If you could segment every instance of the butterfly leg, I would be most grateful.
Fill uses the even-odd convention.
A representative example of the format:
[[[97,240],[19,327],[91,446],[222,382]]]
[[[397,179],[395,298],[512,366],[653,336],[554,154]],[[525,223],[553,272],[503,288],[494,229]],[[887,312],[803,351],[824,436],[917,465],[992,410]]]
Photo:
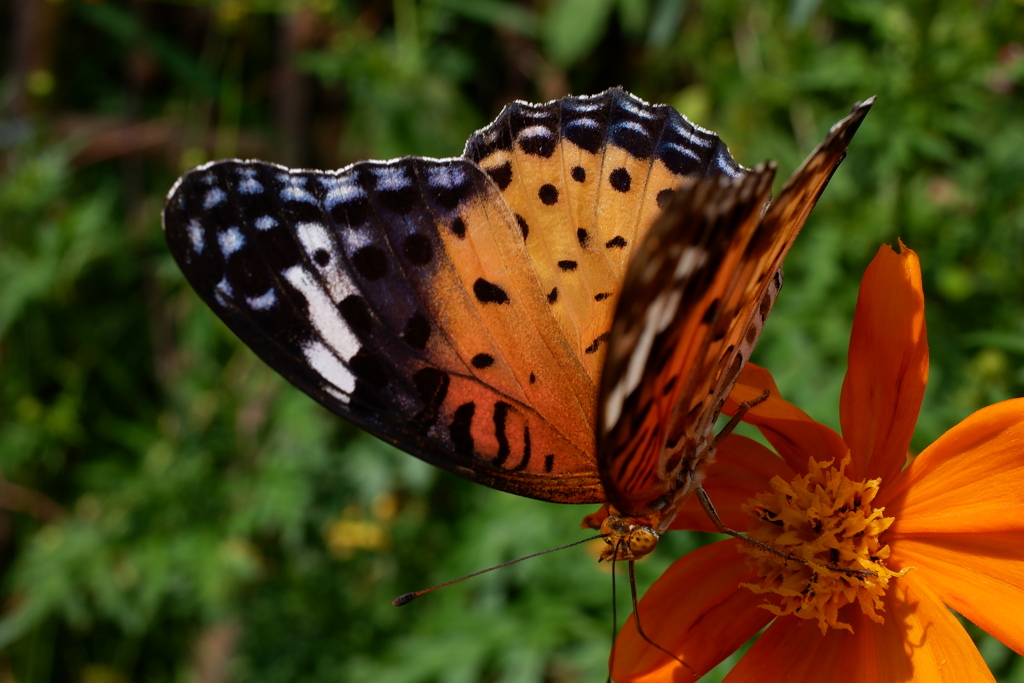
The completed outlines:
[[[763,394],[757,398],[752,400],[740,403],[736,412],[727,423],[715,437],[712,446],[717,447],[725,437],[732,433],[745,416],[750,409],[762,403],[768,399],[771,391],[765,390]],[[713,520],[717,518],[712,517]]]
[[[757,548],[777,555],[787,560],[809,565],[818,565],[819,563],[810,562],[743,534],[724,525],[717,513],[707,493],[702,486],[697,486],[695,493],[703,509],[720,533],[731,536]],[[864,570],[841,567],[824,563],[819,565],[831,571],[854,576],[876,576],[875,572]]]
[[[749,537],[724,525],[717,513],[708,495],[702,486],[698,485],[695,492],[702,508],[719,532],[739,539],[757,548],[777,555],[789,560],[804,564],[810,564],[806,560],[780,550],[770,545]],[[735,413],[730,420],[715,437],[712,448],[717,447],[720,442],[733,431],[749,410],[767,400],[771,393],[766,390],[759,398],[740,403]],[[840,567],[829,564],[823,564],[826,569],[850,575],[865,576],[875,576],[874,572]]]
[[[698,484],[695,491],[702,508],[719,532],[742,540],[766,551],[778,554],[786,558],[801,562],[801,560],[764,543],[754,540],[739,532],[725,526],[718,515],[709,497],[702,486]],[[740,403],[736,412],[725,426],[717,433],[711,448],[717,447],[725,437],[732,433],[749,410],[767,400],[771,393],[766,390],[759,398]]]

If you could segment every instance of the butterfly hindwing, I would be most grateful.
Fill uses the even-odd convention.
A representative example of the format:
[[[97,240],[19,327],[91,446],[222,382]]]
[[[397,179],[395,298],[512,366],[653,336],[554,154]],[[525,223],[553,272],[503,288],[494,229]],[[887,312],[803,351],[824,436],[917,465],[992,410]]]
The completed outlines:
[[[554,501],[591,502],[603,499],[594,464],[592,418],[596,393],[573,348],[564,340],[523,248],[521,233],[490,179],[469,161],[407,158],[390,162],[361,162],[336,173],[296,171],[260,162],[218,161],[190,172],[171,190],[163,221],[171,250],[191,284],[234,332],[276,370],[328,408],[395,445],[445,469],[496,488]]]

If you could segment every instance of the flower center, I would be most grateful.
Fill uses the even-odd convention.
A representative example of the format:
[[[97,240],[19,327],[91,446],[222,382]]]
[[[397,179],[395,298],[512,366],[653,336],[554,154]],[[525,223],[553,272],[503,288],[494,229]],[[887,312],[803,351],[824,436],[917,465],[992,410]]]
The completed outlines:
[[[829,462],[809,461],[808,473],[786,482],[777,476],[771,483],[773,490],[760,494],[749,501],[744,510],[754,518],[748,536],[804,561],[798,562],[748,546],[742,547],[758,570],[760,583],[743,585],[756,593],[772,595],[771,602],[761,606],[778,616],[791,615],[806,619],[816,619],[823,634],[831,627],[852,631],[852,627],[838,619],[840,609],[855,602],[872,621],[882,623],[883,597],[890,579],[903,573],[890,571],[883,565],[891,551],[878,539],[895,519],[883,517],[884,508],[872,508],[871,503],[877,494],[880,479],[858,482],[848,479],[843,472],[850,461],[848,454],[837,468]]]

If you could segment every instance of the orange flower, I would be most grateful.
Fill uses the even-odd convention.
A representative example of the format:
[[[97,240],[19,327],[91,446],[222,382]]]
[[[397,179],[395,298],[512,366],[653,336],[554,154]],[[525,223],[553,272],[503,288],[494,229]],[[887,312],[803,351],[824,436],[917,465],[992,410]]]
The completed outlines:
[[[755,549],[735,538],[715,543],[679,559],[649,590],[639,604],[641,626],[651,639],[686,662],[686,667],[641,639],[631,618],[616,641],[611,672],[615,681],[694,681],[767,626],[763,633],[725,679],[727,683],[779,681],[906,681],[953,682],[994,680],[976,648],[948,606],[1024,655],[1024,399],[1009,400],[977,411],[937,440],[904,467],[927,378],[928,360],[920,270],[916,254],[902,246],[901,254],[883,245],[864,275],[856,312],[840,406],[842,438],[781,398],[768,372],[748,365],[732,394],[726,412],[770,389],[769,399],[749,411],[743,420],[757,426],[778,454],[748,438],[732,435],[723,440],[705,486],[725,524],[808,562],[801,563]],[[692,500],[673,523],[673,528],[715,530]],[[865,571],[860,574],[836,571],[837,567]]]

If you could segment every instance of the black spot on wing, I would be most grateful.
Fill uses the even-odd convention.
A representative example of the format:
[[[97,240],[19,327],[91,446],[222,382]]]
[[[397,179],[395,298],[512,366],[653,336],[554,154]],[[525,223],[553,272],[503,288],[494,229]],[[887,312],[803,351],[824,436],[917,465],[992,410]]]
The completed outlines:
[[[390,376],[386,367],[377,356],[365,349],[361,349],[346,363],[359,383],[372,387],[375,393],[379,393],[385,390],[390,380]]]
[[[327,249],[319,248],[313,254],[313,260],[318,266],[322,268],[328,265],[331,260],[331,256]]]
[[[766,320],[771,311],[772,307],[774,304],[774,298],[770,296],[763,296],[759,305],[759,317],[762,323]],[[777,284],[775,288],[779,288]]]
[[[488,174],[498,187],[502,191],[506,190],[511,183],[513,175],[512,167],[510,161],[506,162],[496,167],[486,169],[486,173]]]
[[[651,125],[646,121],[621,121],[611,126],[611,140],[617,146],[625,150],[632,156],[639,159],[647,159],[651,157],[653,152],[653,143]]]
[[[463,220],[460,216],[456,216],[452,221],[449,227],[453,235],[454,235],[459,239],[464,239],[466,235],[466,226]]]
[[[627,246],[627,242],[624,237],[620,236],[616,236],[606,242],[605,247],[610,249],[613,248],[624,248]]]
[[[517,140],[519,147],[527,154],[546,158],[550,158],[557,146],[558,138],[554,132],[545,127],[540,127],[535,134],[527,135],[521,135]],[[545,133],[538,132],[541,130],[547,131]]]
[[[758,325],[750,324],[747,328],[744,339],[748,346],[751,347],[756,343],[760,334],[760,330]]]
[[[584,351],[587,354],[592,354],[597,352],[602,344],[607,341],[610,335],[607,331],[595,338],[592,342]]]
[[[616,89],[612,89],[591,97],[574,97],[561,99],[561,130],[564,137],[575,145],[591,153],[597,153],[603,145],[606,137],[606,126],[610,110],[616,97]]]
[[[557,266],[564,272],[571,272],[576,270],[578,266],[578,262],[571,260],[561,260],[557,262]]]
[[[503,288],[482,278],[478,278],[475,282],[473,286],[474,295],[480,303],[488,303],[505,304],[509,302],[509,297]]]
[[[616,190],[620,192],[625,193],[629,191],[631,186],[631,177],[627,169],[621,167],[613,170],[609,177],[610,185]]]
[[[507,425],[507,418],[511,405],[503,401],[499,401],[494,403],[493,419],[495,436],[498,443],[498,450],[492,464],[498,467],[502,467],[507,460],[510,454],[510,446],[508,437],[506,433]]]
[[[386,276],[389,272],[389,266],[387,256],[383,249],[373,245],[369,245],[361,248],[354,253],[352,257],[352,263],[358,273],[368,280],[377,280]]]
[[[343,299],[338,305],[339,311],[346,322],[353,332],[364,335],[371,332],[373,324],[373,317],[367,304],[364,298],[360,295],[352,294]]]
[[[558,290],[555,286],[547,295],[547,300],[549,304],[554,304],[558,299]]]
[[[600,150],[604,143],[606,134],[605,124],[607,119],[610,100],[606,92],[592,98],[587,98],[585,105],[582,99],[569,98],[562,100],[563,106],[562,133],[563,137],[576,146],[595,155]]]
[[[574,166],[571,170],[570,174],[573,180],[577,182],[581,183],[585,182],[586,178],[586,172],[584,168],[580,166]]]
[[[494,362],[494,358],[490,354],[482,353],[477,353],[471,360],[471,364],[478,369],[484,369],[490,367]]]
[[[709,177],[723,173],[733,176],[739,175],[743,170],[731,157],[725,144],[713,133],[699,129],[674,110],[670,110],[655,153],[670,171],[678,175]]]
[[[542,203],[549,206],[558,202],[559,196],[558,188],[551,184],[543,184],[538,192],[538,196]]]
[[[577,239],[581,247],[586,248],[590,240],[589,232],[584,228],[577,228]]]
[[[563,133],[566,139],[582,149],[593,154],[598,152],[602,146],[604,139],[604,131],[599,127],[581,124],[570,125],[563,127]]]
[[[458,406],[449,425],[449,433],[455,452],[467,458],[474,456],[475,448],[471,430],[473,417],[475,412],[475,403],[469,402]]]
[[[430,338],[431,330],[429,320],[421,313],[415,313],[406,322],[402,335],[402,340],[411,347],[420,350],[424,350]]]
[[[529,465],[532,453],[532,449],[529,426],[528,424],[524,425],[523,438],[523,456],[520,462],[516,467],[512,468],[512,471],[525,471]]]
[[[523,236],[524,240],[528,237],[529,233],[529,226],[526,220],[520,214],[516,213],[515,218]]]

